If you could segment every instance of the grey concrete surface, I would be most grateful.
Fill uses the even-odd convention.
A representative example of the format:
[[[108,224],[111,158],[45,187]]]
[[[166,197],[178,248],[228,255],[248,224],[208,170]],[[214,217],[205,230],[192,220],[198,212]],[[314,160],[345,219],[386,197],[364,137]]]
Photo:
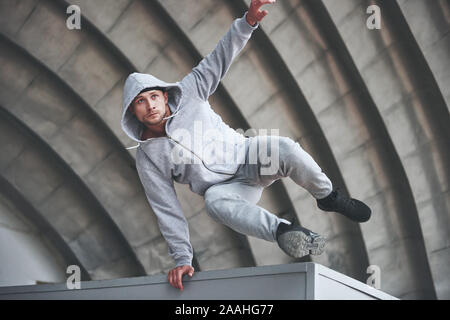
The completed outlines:
[[[376,113],[374,103],[364,95],[363,90],[353,75],[352,71],[339,54],[339,43],[335,40],[339,36],[332,34],[332,28],[327,26],[323,20],[320,8],[313,2],[306,1],[293,11],[285,24],[301,35],[297,37],[308,43],[309,50],[294,51],[280,41],[279,49],[281,53],[288,52],[292,55],[296,53],[300,61],[305,60],[311,62],[296,74],[296,78],[306,97],[310,103],[334,153],[351,195],[368,203],[373,208],[374,218],[368,223],[361,225],[370,263],[379,265],[384,271],[399,279],[399,283],[406,284],[402,289],[397,285],[390,287],[391,282],[384,282],[384,289],[390,292],[396,288],[396,296],[411,292],[417,295],[420,290],[426,291],[421,297],[425,297],[428,291],[426,283],[420,285],[420,280],[427,271],[423,251],[418,250],[421,244],[420,239],[408,249],[414,260],[422,261],[422,267],[417,269],[410,264],[411,271],[399,270],[382,257],[380,251],[389,256],[402,249],[391,244],[398,241],[406,243],[411,234],[403,234],[401,230],[407,229],[413,232],[401,218],[406,215],[410,216],[414,206],[406,201],[407,196],[400,187],[408,183],[406,177],[393,169],[397,160],[394,149],[387,135],[383,134],[384,126],[380,118]],[[386,197],[401,199],[404,208],[400,211],[394,202],[386,203]],[[401,221],[406,225],[392,230],[390,226],[392,219]],[[277,38],[283,28],[288,28],[281,24],[270,37]],[[407,280],[417,274],[417,287]],[[317,58],[311,61],[310,52],[314,52]],[[301,17],[311,17],[307,21]],[[377,252],[376,259],[373,251]],[[321,89],[317,90],[319,84]]]
[[[2,176],[9,184],[13,185],[42,216],[47,222],[60,236],[65,241],[86,270],[90,273],[92,280],[97,278],[94,269],[102,271],[110,278],[127,275],[139,275],[139,266],[128,250],[126,243],[116,232],[109,221],[101,216],[102,211],[100,207],[90,199],[91,197],[77,180],[72,177],[73,173],[68,167],[61,163],[60,159],[50,152],[45,144],[34,138],[20,125],[19,121],[15,121],[2,110],[1,123],[0,127],[1,133],[0,154],[2,159],[0,171]],[[127,263],[125,273],[116,273],[114,268],[107,272],[102,270],[102,266],[119,259],[125,259]],[[4,246],[7,242],[2,242]]]
[[[383,13],[383,27],[379,30],[357,27],[365,23],[367,16],[364,11],[369,2],[354,1],[350,4],[356,8],[336,25],[371,96],[377,107],[396,150],[406,174],[417,210],[420,228],[415,228],[423,234],[414,233],[419,242],[422,236],[437,296],[441,298],[448,297],[450,286],[448,282],[448,271],[444,271],[440,259],[448,261],[449,221],[448,208],[434,210],[434,214],[424,213],[423,203],[435,203],[444,201],[448,188],[448,158],[449,154],[448,143],[443,142],[449,138],[448,123],[449,119],[447,107],[439,89],[432,80],[432,76],[408,27],[402,20],[401,12],[396,3],[384,4],[379,3]],[[330,1],[324,1],[333,19],[334,15],[333,8],[327,6]],[[431,258],[434,254],[439,257]],[[365,54],[361,54],[364,47]],[[434,228],[428,228],[432,224]]]
[[[430,69],[444,97],[448,109],[450,105],[450,72],[449,68],[442,68],[441,66],[446,64],[450,59],[450,40],[449,36],[450,26],[450,5],[448,1],[444,0],[440,0],[428,2],[417,0],[400,0],[398,3],[405,19],[420,49],[423,54]]]
[[[4,101],[6,109],[23,121],[35,132],[45,140],[71,167],[92,191],[96,198],[112,217],[132,247],[137,247],[147,242],[153,237],[160,236],[159,231],[152,220],[152,216],[147,214],[149,206],[143,197],[136,197],[138,193],[143,193],[138,182],[130,186],[129,181],[136,181],[136,173],[131,169],[124,151],[120,157],[115,156],[112,148],[115,143],[101,127],[96,119],[86,108],[81,100],[58,82],[57,78],[43,68],[35,65],[40,74],[30,74],[29,83],[24,86],[14,85],[15,81],[9,79],[8,73],[2,73],[2,82],[9,88],[8,93],[14,93],[15,99]],[[12,74],[21,69],[21,63],[27,60],[26,56],[21,55],[19,51],[4,45],[2,52],[2,58]],[[102,189],[101,185],[107,176],[119,183],[117,175],[121,176],[123,181],[114,188]],[[142,215],[141,224],[129,226],[129,221],[135,221],[135,215]],[[133,201],[134,211],[124,210],[130,197]],[[146,256],[142,263],[148,270],[149,260]],[[123,168],[119,172],[114,163]],[[139,233],[135,232],[138,227],[143,230]],[[99,193],[103,189],[109,192]],[[83,201],[78,199],[72,201]],[[40,94],[45,91],[45,95]]]
[[[284,218],[294,219],[329,238],[328,251],[313,260],[364,282],[368,264],[381,266],[383,291],[407,299],[449,297],[449,163],[449,70],[446,66],[450,50],[448,36],[450,11],[448,1],[402,0],[389,2],[358,0],[285,0],[267,8],[269,13],[210,100],[213,107],[232,128],[279,129],[279,134],[296,139],[318,162],[335,183],[347,193],[368,203],[374,212],[372,220],[365,224],[357,225],[340,216],[318,210],[311,196],[288,179],[277,182],[265,191],[259,204]],[[123,277],[140,264],[148,275],[168,272],[173,262],[167,257],[167,246],[160,234],[133,165],[135,150],[127,151],[123,148],[135,144],[119,129],[123,81],[131,71],[147,72],[168,81],[177,81],[210,52],[235,18],[242,16],[250,1],[211,1],[76,0],[70,1],[1,0],[0,6],[0,105],[9,115],[3,119],[0,163],[3,178],[14,184],[28,201],[47,219],[94,278]],[[190,225],[191,238],[200,270],[295,262],[271,243],[240,235],[208,218],[202,198],[191,193],[186,185],[176,185],[176,190]],[[70,3],[80,5],[82,15],[82,30],[67,30],[65,8]],[[382,30],[367,30],[365,8],[375,3],[382,8]],[[30,141],[21,137],[13,123],[9,119],[16,119],[40,141],[27,151]],[[46,158],[55,156],[70,173],[59,173]],[[80,182],[80,189],[72,189]]]
[[[16,206],[14,202],[3,193],[4,187],[0,195],[0,236],[2,243],[9,243],[0,247],[0,260],[9,262],[0,264],[0,286],[10,286],[28,284],[32,285],[36,284],[36,280],[43,282],[54,283],[63,282],[65,278],[66,265],[63,257],[58,250],[54,247],[47,237],[45,230],[39,230],[33,222],[28,220]],[[28,267],[33,264],[33,268]]]
[[[372,287],[318,264],[312,263],[294,263],[292,264],[263,266],[263,267],[240,268],[199,272],[194,274],[192,278],[186,279],[184,284],[185,288],[182,292],[170,286],[166,278],[160,275],[156,276],[99,281],[80,282],[80,289],[68,289],[65,284],[33,286],[0,287],[0,299],[5,300],[55,300],[95,300],[99,299],[108,300],[199,300],[347,300],[399,300],[394,297]],[[265,309],[264,315],[272,314],[271,304],[258,306],[259,312]],[[224,314],[222,308],[209,308],[210,314]],[[233,315],[245,314],[240,311]]]

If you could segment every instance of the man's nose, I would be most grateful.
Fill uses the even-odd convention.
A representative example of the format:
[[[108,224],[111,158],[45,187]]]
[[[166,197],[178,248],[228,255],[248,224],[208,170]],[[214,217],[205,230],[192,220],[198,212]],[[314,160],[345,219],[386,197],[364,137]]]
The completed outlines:
[[[151,101],[150,99],[147,99],[147,108],[151,110],[156,108],[156,103]]]

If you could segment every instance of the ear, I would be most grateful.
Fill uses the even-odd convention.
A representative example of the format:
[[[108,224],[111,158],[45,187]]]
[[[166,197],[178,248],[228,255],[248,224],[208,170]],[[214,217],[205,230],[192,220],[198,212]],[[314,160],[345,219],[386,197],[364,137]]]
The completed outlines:
[[[168,102],[168,92],[167,91],[163,93],[164,97],[165,104],[169,103]]]

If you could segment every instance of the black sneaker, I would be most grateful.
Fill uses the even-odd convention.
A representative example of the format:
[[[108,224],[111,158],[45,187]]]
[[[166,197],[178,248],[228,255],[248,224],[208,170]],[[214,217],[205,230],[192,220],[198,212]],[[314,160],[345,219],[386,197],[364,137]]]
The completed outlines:
[[[310,254],[315,255],[319,255],[323,252],[326,242],[326,238],[320,235],[298,225],[291,224],[291,225],[281,222],[278,227],[276,234],[277,241],[280,248],[288,255],[295,258],[299,258]]]
[[[371,216],[371,209],[367,205],[360,201],[352,198],[349,198],[341,193],[337,189],[325,198],[317,200],[317,204],[320,209],[326,211],[331,211],[336,212],[342,214],[348,218],[359,223],[368,221]]]

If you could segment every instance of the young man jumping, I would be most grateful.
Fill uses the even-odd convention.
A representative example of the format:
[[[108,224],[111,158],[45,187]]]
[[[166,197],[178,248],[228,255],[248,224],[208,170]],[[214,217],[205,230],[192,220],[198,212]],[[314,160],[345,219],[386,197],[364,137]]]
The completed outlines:
[[[128,76],[124,88],[121,126],[130,138],[139,143],[136,155],[136,167],[148,200],[157,218],[159,228],[169,246],[169,254],[177,264],[168,274],[169,284],[183,291],[182,278],[184,274],[193,275],[194,271],[192,265],[193,251],[189,239],[188,225],[175,192],[174,181],[190,185],[190,190],[204,197],[206,211],[215,220],[240,233],[279,243],[279,247],[287,254],[296,258],[309,254],[322,254],[325,243],[325,237],[278,217],[257,204],[264,188],[281,178],[288,177],[304,188],[315,198],[320,209],[340,213],[356,222],[364,222],[370,219],[371,211],[363,202],[345,196],[332,188],[332,183],[313,159],[300,145],[289,137],[273,136],[246,137],[229,127],[212,109],[207,99],[213,94],[235,58],[243,48],[268,12],[259,10],[262,5],[271,4],[276,0],[252,0],[249,9],[244,16],[233,21],[231,27],[219,42],[214,50],[208,55],[179,82],[167,83],[149,74],[135,73]]]

